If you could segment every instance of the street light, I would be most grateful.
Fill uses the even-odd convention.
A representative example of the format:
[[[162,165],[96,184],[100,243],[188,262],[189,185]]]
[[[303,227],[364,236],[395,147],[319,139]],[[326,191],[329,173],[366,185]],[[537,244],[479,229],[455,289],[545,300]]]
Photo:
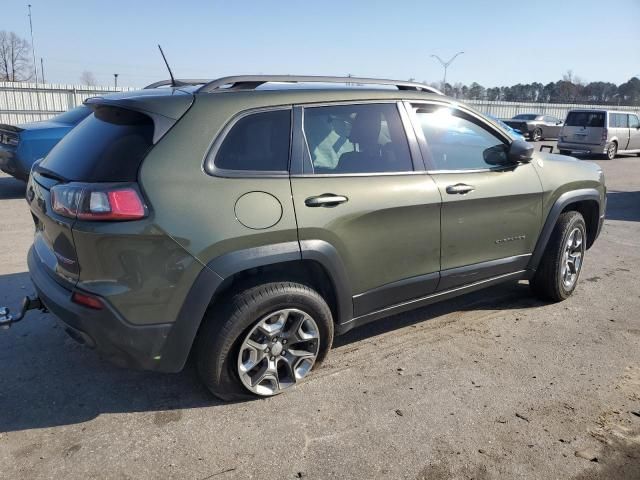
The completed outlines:
[[[117,73],[112,74],[114,75],[114,87],[117,88],[118,84],[118,78],[119,74]]]
[[[456,58],[460,55],[464,53],[464,51],[459,51],[461,52],[456,53],[452,58],[445,62],[438,55],[432,54],[431,57],[436,58],[444,68],[444,74],[442,88],[443,93],[446,95],[446,83],[447,69],[455,59]]]

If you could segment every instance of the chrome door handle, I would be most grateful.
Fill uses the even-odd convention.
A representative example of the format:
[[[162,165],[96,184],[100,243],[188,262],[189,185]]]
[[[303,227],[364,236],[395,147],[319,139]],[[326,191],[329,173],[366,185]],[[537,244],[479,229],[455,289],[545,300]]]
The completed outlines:
[[[449,194],[466,194],[475,190],[473,186],[461,183],[457,183],[459,184],[451,185],[446,187],[446,192]]]
[[[334,207],[349,200],[346,196],[338,195],[328,193],[317,196],[310,197],[305,200],[305,205],[309,207]]]

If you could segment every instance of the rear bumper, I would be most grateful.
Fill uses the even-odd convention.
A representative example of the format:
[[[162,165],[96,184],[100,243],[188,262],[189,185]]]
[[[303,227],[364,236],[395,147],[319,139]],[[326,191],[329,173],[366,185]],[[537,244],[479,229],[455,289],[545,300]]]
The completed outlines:
[[[4,145],[0,145],[0,170],[14,177],[24,181],[27,181],[29,175],[29,171],[25,169],[19,160],[15,148],[8,147]]]
[[[608,144],[597,144],[599,145],[591,144],[576,143],[559,141],[558,140],[557,147],[560,150],[567,150],[573,152],[579,152],[585,154],[604,154],[607,150]]]
[[[162,371],[176,371],[182,368],[183,364],[177,365],[162,356],[173,324],[165,324],[138,326],[128,323],[103,299],[106,308],[97,310],[79,305],[71,301],[72,292],[58,283],[49,275],[32,247],[28,254],[28,266],[31,278],[38,295],[48,310],[61,320],[71,337],[95,349],[111,362],[126,367]]]

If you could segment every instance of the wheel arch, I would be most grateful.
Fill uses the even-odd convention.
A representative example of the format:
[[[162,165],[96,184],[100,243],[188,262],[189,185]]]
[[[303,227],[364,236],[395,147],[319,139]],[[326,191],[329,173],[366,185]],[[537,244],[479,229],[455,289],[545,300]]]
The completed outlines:
[[[353,317],[352,293],[345,268],[335,248],[327,242],[319,240],[308,240],[300,242],[295,241],[234,251],[215,258],[203,268],[191,288],[176,320],[167,338],[165,350],[161,361],[164,371],[178,372],[182,369],[189,355],[207,309],[224,295],[235,289],[243,289],[262,283],[277,281],[292,281],[302,283],[317,290],[325,299],[329,305],[336,324],[344,323]]]
[[[534,271],[536,270],[543,255],[552,232],[560,215],[564,212],[573,210],[577,211],[583,215],[587,228],[587,248],[590,248],[599,234],[600,210],[600,194],[596,188],[585,188],[564,193],[559,197],[551,208],[548,214],[535,247],[528,269]]]

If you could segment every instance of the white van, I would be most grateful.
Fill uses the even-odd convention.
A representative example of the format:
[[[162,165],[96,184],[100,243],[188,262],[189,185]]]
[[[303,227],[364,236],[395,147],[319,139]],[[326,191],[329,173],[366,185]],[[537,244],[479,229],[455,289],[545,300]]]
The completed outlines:
[[[627,112],[592,109],[570,110],[560,134],[557,146],[561,154],[571,154],[572,152],[604,155],[609,159],[614,159],[618,153],[635,153],[640,155],[640,122],[638,115]]]

